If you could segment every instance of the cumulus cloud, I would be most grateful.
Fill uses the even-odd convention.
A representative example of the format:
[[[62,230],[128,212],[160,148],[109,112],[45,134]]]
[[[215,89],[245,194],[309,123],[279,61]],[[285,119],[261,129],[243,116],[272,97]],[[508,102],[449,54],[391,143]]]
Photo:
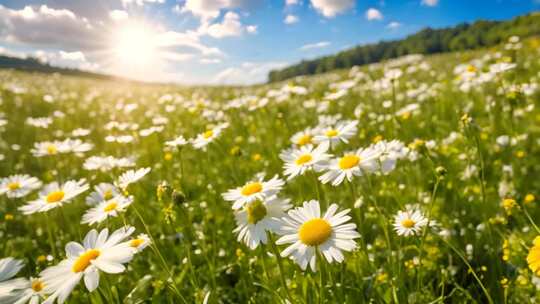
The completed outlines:
[[[286,6],[290,6],[299,4],[299,0],[286,0],[285,2]]]
[[[146,3],[157,3],[161,4],[165,3],[165,0],[121,0],[123,6],[125,7],[132,4],[140,6],[142,6]]]
[[[220,10],[227,9],[237,8],[244,9],[248,9],[260,5],[264,0],[186,0],[184,6],[180,8],[180,12],[189,12],[194,15],[199,17],[204,20],[214,19],[220,16]]]
[[[113,10],[109,12],[109,17],[114,20],[117,21],[128,19],[129,16],[127,12],[123,10]]]
[[[253,33],[257,33],[257,27],[253,25],[244,26],[240,20],[240,16],[234,12],[227,12],[224,16],[221,23],[205,24],[203,23],[199,29],[199,33],[203,34],[207,34],[212,37],[217,38],[221,38],[235,36],[241,36],[244,32]]]
[[[291,14],[289,14],[285,17],[284,22],[286,24],[293,24],[298,22],[299,20],[300,19],[296,16]]]
[[[401,23],[393,21],[394,22],[390,22],[387,26],[387,28],[392,29],[396,29],[400,27],[401,27]]]
[[[299,48],[299,50],[305,51],[309,50],[316,49],[324,48],[330,45],[330,42],[326,41],[322,41],[320,42],[309,44],[307,44]]]
[[[267,75],[270,70],[277,69],[285,67],[288,63],[284,62],[245,62],[238,65],[240,66],[227,68],[218,73],[213,80],[213,83],[217,84],[230,85],[261,83],[267,81]]]
[[[311,0],[312,6],[324,16],[329,18],[334,17],[338,14],[342,13],[350,8],[354,7],[355,0]]]
[[[374,20],[382,20],[383,18],[383,17],[382,13],[378,10],[374,8],[370,8],[366,11],[365,15],[367,20],[371,21]]]
[[[433,7],[438,5],[439,0],[422,0],[421,4],[427,6]]]

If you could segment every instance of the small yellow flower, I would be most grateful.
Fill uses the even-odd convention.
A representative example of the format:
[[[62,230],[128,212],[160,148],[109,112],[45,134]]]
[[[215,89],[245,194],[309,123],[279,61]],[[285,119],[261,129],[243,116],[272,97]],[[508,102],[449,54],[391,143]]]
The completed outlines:
[[[383,140],[383,136],[381,135],[375,135],[377,136],[373,137],[372,142],[375,143],[379,142],[379,141]]]
[[[517,158],[521,158],[525,157],[526,153],[524,151],[520,150],[518,152],[517,150],[515,154]]]
[[[524,198],[524,203],[529,204],[535,201],[535,197],[534,195],[529,193],[530,194],[527,194]]]
[[[9,213],[8,213],[4,215],[4,220],[6,221],[10,221],[14,219],[14,215]]]
[[[505,210],[508,215],[510,215],[513,209],[518,206],[516,201],[514,199],[510,198],[507,198],[503,200],[501,204],[502,206]]]
[[[173,154],[169,152],[168,152],[164,154],[164,160],[168,161],[172,160],[173,156]]]
[[[388,274],[384,272],[377,274],[376,281],[379,283],[384,283],[386,282],[388,278]]]
[[[47,258],[45,255],[41,255],[37,257],[37,261],[38,263],[42,263],[46,262]]]
[[[261,154],[257,153],[252,155],[252,160],[256,161],[260,161],[262,158]]]
[[[240,150],[241,151],[239,146],[234,146],[230,149],[229,153],[230,155],[237,156],[240,154]]]
[[[504,261],[508,261],[510,253],[509,244],[508,240],[504,240],[503,245],[503,251],[502,260]]]
[[[509,284],[509,280],[505,277],[503,277],[500,281],[501,287],[504,288],[508,288]]]
[[[538,236],[533,240],[533,245],[529,251],[528,255],[527,256],[527,261],[528,265],[532,272],[538,276],[540,276],[540,236]]]

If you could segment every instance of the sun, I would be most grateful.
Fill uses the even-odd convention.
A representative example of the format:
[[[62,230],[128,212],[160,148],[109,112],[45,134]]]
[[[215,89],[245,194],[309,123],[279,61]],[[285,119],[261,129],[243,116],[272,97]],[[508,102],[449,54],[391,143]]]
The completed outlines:
[[[157,46],[155,42],[156,36],[149,26],[148,26],[143,23],[132,22],[132,23],[125,24],[116,30],[113,36],[112,42],[112,47],[116,63],[127,69],[150,67],[157,58]]]

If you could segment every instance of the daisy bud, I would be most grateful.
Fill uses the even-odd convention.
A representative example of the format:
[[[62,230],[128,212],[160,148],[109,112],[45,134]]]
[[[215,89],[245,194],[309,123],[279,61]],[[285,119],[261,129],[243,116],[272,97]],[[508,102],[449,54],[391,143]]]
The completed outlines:
[[[443,166],[439,166],[436,168],[436,172],[438,176],[438,177],[443,178],[447,173],[447,172],[446,168],[442,167]]]

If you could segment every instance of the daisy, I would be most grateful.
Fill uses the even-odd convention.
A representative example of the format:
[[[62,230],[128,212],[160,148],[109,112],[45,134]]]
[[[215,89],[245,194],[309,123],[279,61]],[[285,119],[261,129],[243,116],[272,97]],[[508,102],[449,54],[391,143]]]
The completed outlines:
[[[354,176],[361,176],[367,172],[374,172],[377,168],[377,161],[379,154],[376,150],[368,148],[366,149],[361,148],[354,152],[345,153],[341,158],[332,159],[326,168],[327,172],[326,172],[318,178],[323,184],[330,183],[334,186],[337,186],[342,183],[345,178],[350,182],[351,182]]]
[[[345,259],[341,251],[353,251],[356,247],[356,242],[353,240],[360,237],[354,223],[346,223],[352,218],[347,215],[350,211],[349,209],[336,213],[338,207],[335,203],[330,206],[322,218],[321,215],[319,202],[314,200],[304,202],[302,206],[289,211],[288,216],[282,219],[283,224],[279,232],[283,236],[275,243],[279,245],[286,244],[292,244],[281,253],[282,258],[290,256],[304,271],[309,263],[312,270],[316,272],[316,262],[317,250],[321,253],[329,263],[336,262],[340,263]]]
[[[531,247],[529,252],[527,256],[527,262],[529,267],[533,273],[539,276],[540,276],[540,236],[538,236],[534,239],[533,243],[533,247]]]
[[[398,235],[402,236],[406,236],[415,235],[419,233],[423,227],[428,224],[428,219],[418,210],[409,208],[405,211],[400,211],[395,215],[394,220],[394,229]]]
[[[133,251],[135,254],[138,253],[142,252],[147,246],[151,244],[151,240],[148,235],[143,233],[144,234],[139,234],[137,237],[125,242],[125,244],[129,246]]]
[[[321,130],[322,134],[316,135],[314,138],[314,142],[319,144],[325,142],[329,143],[332,147],[340,142],[348,143],[348,139],[355,135],[357,131],[357,127],[358,121],[342,121],[344,122],[339,122],[334,126],[327,126]]]
[[[151,171],[151,168],[146,167],[148,168],[143,168],[136,170],[130,170],[124,173],[119,177],[118,181],[118,185],[119,187],[124,189],[129,185],[138,181],[147,174]]]
[[[222,194],[223,198],[228,201],[234,202],[232,208],[233,210],[237,210],[243,207],[247,203],[249,203],[255,200],[263,200],[278,193],[284,185],[284,181],[276,175],[271,179],[267,181],[264,181],[264,176],[259,176],[257,180],[248,182],[244,186],[232,189]]]
[[[133,233],[134,227],[124,227],[114,231],[110,236],[107,228],[98,233],[96,230],[91,230],[86,236],[82,244],[75,242],[68,243],[65,248],[67,257],[57,265],[48,268],[41,272],[40,276],[43,282],[45,292],[51,294],[44,303],[51,304],[57,301],[57,303],[63,303],[83,278],[86,288],[91,292],[95,290],[99,284],[99,271],[107,273],[114,274],[123,272],[126,268],[124,264],[128,263],[133,257],[133,250],[123,242],[128,237]]]
[[[30,280],[25,280],[25,286],[20,289],[17,295],[11,298],[12,303],[17,304],[23,304],[27,303],[32,304],[38,304],[41,300],[46,298],[46,294],[44,288],[44,284],[42,280],[38,278],[30,278]]]
[[[215,140],[228,125],[229,124],[220,124],[218,126],[208,130],[200,134],[198,134],[196,138],[192,140],[192,145],[197,149],[205,149],[208,144]]]
[[[289,177],[286,179],[290,180],[299,175],[303,175],[306,171],[311,170],[319,171],[323,168],[324,162],[330,158],[330,154],[325,153],[328,149],[328,143],[324,143],[314,148],[310,145],[302,146],[298,149],[285,151],[280,154],[280,158],[285,162],[284,167],[284,174]]]
[[[93,187],[94,191],[90,195],[86,197],[86,204],[89,206],[94,206],[102,202],[107,201],[121,194],[121,193],[113,184],[109,183],[101,183]]]
[[[315,143],[313,141],[314,137],[317,132],[317,130],[309,128],[295,134],[291,137],[291,141],[294,145],[301,146],[302,146]]]
[[[97,156],[93,156],[86,159],[82,167],[87,170],[99,170],[103,172],[108,171],[114,168],[120,168],[131,167],[135,166],[135,162],[133,158],[116,158],[112,156],[107,156],[103,157]]]
[[[64,140],[62,144],[65,146],[66,152],[81,153],[89,151],[93,148],[93,145],[89,143],[86,143],[79,139],[74,139],[66,138],[68,139]]]
[[[56,182],[48,184],[39,192],[39,199],[27,203],[26,205],[19,207],[20,211],[27,215],[39,212],[45,212],[51,209],[62,206],[65,203],[67,203],[75,197],[88,189],[89,187],[85,179],[82,179],[78,181],[72,180],[61,185]]]
[[[279,219],[285,216],[285,211],[291,207],[288,200],[279,199],[277,196],[272,196],[265,200],[255,200],[249,203],[246,203],[243,208],[235,212],[235,216],[237,227],[233,232],[238,233],[237,241],[244,243],[252,249],[255,249],[260,243],[267,244],[267,232],[276,232],[282,224]]]
[[[109,217],[116,217],[119,213],[124,212],[127,208],[133,201],[133,196],[127,197],[121,195],[117,195],[111,199],[105,200],[98,204],[94,207],[87,210],[82,219],[81,223],[91,225],[97,223],[101,223]]]
[[[13,175],[8,177],[0,179],[0,195],[5,193],[8,198],[19,198],[23,197],[27,195],[34,190],[38,189],[43,184],[37,178],[26,175]]]
[[[173,147],[180,147],[185,145],[189,142],[181,135],[176,138],[170,141],[166,141],[165,144],[166,146]]]
[[[22,268],[24,265],[22,261],[10,257],[6,258],[0,259],[0,303],[6,303],[10,299],[18,295],[17,289],[18,290],[25,287],[26,280],[22,278],[12,279]]]
[[[69,151],[68,147],[66,146],[64,142],[60,141],[46,141],[44,142],[40,142],[34,143],[34,147],[35,148],[31,149],[31,153],[36,157],[50,156],[55,155],[61,153],[65,153]]]
[[[384,140],[381,140],[372,146],[373,149],[378,152],[378,160],[382,173],[386,174],[394,170],[396,166],[397,160],[405,158],[409,152],[409,148],[408,148],[401,142],[397,140],[393,140],[389,142]]]

